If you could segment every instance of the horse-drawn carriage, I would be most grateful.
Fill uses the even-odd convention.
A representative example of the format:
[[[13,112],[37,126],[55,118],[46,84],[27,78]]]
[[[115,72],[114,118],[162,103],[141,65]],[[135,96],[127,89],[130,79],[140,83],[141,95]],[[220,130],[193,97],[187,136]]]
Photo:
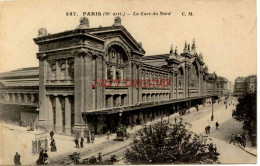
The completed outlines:
[[[128,138],[127,131],[126,133],[126,128],[119,128],[116,132],[116,137],[117,135],[116,140],[119,141],[124,141],[125,138]]]
[[[235,139],[235,143],[236,141],[239,146],[239,144],[244,147],[246,146],[246,139],[244,138],[242,137],[244,136],[236,135]]]

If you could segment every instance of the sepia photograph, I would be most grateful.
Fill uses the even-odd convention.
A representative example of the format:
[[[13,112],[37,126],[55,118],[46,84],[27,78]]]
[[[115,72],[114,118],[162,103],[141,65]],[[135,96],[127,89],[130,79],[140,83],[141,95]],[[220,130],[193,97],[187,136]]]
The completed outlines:
[[[2,0],[0,4],[0,165],[131,165],[222,164],[257,164],[257,19],[256,0],[110,0],[80,0],[76,1],[66,0]]]

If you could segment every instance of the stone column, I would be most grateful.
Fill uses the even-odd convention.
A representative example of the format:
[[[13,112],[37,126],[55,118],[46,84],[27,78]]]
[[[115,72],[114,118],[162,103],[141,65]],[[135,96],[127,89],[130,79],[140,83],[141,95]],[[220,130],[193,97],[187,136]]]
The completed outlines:
[[[65,96],[65,133],[69,135],[71,135],[71,104],[69,98],[69,96]]]
[[[69,67],[68,60],[66,58],[65,63],[65,80],[70,80],[69,73],[68,71]]]
[[[141,103],[142,101],[142,86],[141,83],[139,87],[138,85],[138,100],[139,98],[138,102]],[[137,78],[138,82],[141,80],[142,76],[143,72],[142,74],[142,65],[139,65],[138,76]],[[143,75],[144,78],[146,76],[144,75]]]
[[[126,79],[128,80],[132,80],[133,78],[133,69],[131,61],[129,61],[127,73]],[[133,105],[133,87],[131,86],[129,87],[128,88],[128,105]],[[127,84],[129,84],[128,82]]]
[[[74,78],[75,82],[74,87],[75,90],[74,95],[74,102],[75,100],[74,109],[74,125],[75,135],[79,136],[83,133],[77,131],[81,131],[80,128],[84,123],[82,118],[81,113],[84,112],[84,72],[84,65],[83,58],[82,56],[86,53],[82,52],[78,51],[79,52],[75,52],[74,65]]]
[[[24,93],[24,103],[28,103],[27,95],[28,94]]]
[[[91,54],[87,54],[84,58],[84,90],[85,95],[84,97],[84,101],[85,105],[84,110],[83,112],[88,111],[93,109],[93,94],[92,90],[93,76],[93,69],[92,56]]]
[[[9,102],[10,98],[9,100],[9,94],[5,94],[5,102]]]
[[[17,93],[18,97],[18,103],[22,103],[21,98],[21,97],[20,93]]]
[[[60,69],[59,64],[57,59],[56,62],[56,81],[59,80],[60,80]]]
[[[46,106],[46,90],[45,85],[47,77],[47,65],[48,67],[46,60],[46,55],[44,54],[40,54],[38,55],[39,63],[39,116],[38,120],[39,119],[38,123],[39,129],[46,131],[46,123],[48,119],[47,115]],[[25,94],[25,101],[28,102],[27,100],[27,96]]]
[[[56,118],[55,131],[59,134],[63,133],[62,132],[62,112],[60,100],[58,96],[56,96],[54,97],[55,101],[55,109],[56,113],[55,116],[56,114]]]
[[[116,102],[117,100],[116,104],[118,104],[115,106],[120,106],[121,104],[121,95],[118,95],[117,98]]]
[[[151,100],[151,94],[149,93],[150,94],[146,94],[148,95],[147,100],[148,101],[150,102]]]
[[[170,80],[171,78],[170,83],[170,98],[174,98],[174,73],[170,73]],[[167,79],[169,79],[168,76]]]
[[[113,95],[109,95],[108,100],[108,108],[112,108],[113,106]]]
[[[30,94],[31,98],[31,101],[29,102],[34,103],[34,99],[35,99],[33,94]]]
[[[98,81],[102,81],[100,80],[103,79],[103,62],[102,57],[97,57],[95,61],[95,77],[96,75],[95,79]],[[96,109],[100,109],[103,108],[103,87],[104,86],[100,87],[97,85],[95,88],[95,103]]]
[[[16,100],[15,97],[16,99],[15,93],[12,93],[12,102],[15,103],[16,101]]]
[[[146,102],[146,94],[143,94],[143,102]]]
[[[50,62],[47,62],[46,60],[46,69],[47,79],[45,79],[49,81],[52,80],[52,71],[51,67]]]
[[[137,103],[138,101],[138,93],[137,89],[139,89],[137,87],[133,87],[133,94],[131,95],[133,95],[132,99],[133,101],[133,105]],[[136,81],[137,79],[138,73],[138,69],[136,65],[136,63],[131,64],[133,65],[133,81]]]

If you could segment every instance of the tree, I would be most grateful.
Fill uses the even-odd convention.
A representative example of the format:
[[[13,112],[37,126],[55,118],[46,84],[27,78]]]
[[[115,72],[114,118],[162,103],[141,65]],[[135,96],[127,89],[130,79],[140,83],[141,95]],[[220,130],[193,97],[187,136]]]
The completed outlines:
[[[126,150],[125,157],[126,162],[130,162],[132,164],[177,164],[188,163],[192,164],[197,163],[213,163],[217,161],[219,153],[217,153],[216,148],[213,147],[213,144],[207,144],[206,142],[207,140],[202,135],[198,135],[194,133],[187,130],[185,125],[181,122],[176,124],[171,124],[164,121],[156,124],[152,126],[143,128],[139,131],[131,144],[130,148]]]
[[[243,121],[243,129],[247,131],[249,135],[253,145],[255,144],[255,139],[254,135],[256,135],[256,127],[257,129],[256,122],[257,113],[256,106],[256,93],[250,93],[252,94],[247,94],[244,96],[238,99],[238,103],[236,107],[236,110],[234,110],[232,116],[233,114],[234,119],[235,119],[239,121]]]

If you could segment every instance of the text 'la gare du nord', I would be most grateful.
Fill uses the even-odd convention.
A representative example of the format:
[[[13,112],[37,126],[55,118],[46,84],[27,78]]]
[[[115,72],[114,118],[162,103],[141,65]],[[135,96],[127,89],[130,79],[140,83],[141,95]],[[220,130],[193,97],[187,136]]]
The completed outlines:
[[[111,16],[109,15],[116,16],[123,16],[127,15],[138,16],[160,16],[158,15],[163,16],[169,16],[173,13],[171,12],[165,12],[159,11],[161,12],[135,12],[131,13],[125,12],[82,12],[82,16]],[[79,16],[77,12],[66,12],[66,16]],[[191,13],[190,11],[189,14]],[[185,13],[184,11],[183,13]]]

